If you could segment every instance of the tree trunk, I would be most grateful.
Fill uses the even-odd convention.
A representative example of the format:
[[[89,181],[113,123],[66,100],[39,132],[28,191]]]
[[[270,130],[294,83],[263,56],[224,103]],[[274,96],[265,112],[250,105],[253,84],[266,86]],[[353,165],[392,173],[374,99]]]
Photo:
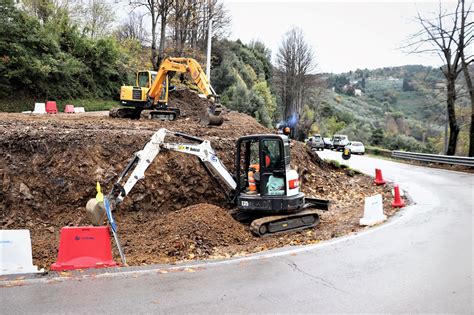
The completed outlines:
[[[151,60],[153,68],[153,70],[157,71],[158,69],[159,64],[157,64],[157,59],[156,40],[156,23],[157,19],[155,18],[155,14],[152,10],[151,14],[152,22],[152,32],[151,51]]]
[[[469,95],[471,103],[471,120],[469,138],[469,151],[468,156],[470,157],[474,157],[474,95],[473,86],[468,67],[468,65],[465,60],[464,53],[461,57],[462,67],[465,78],[466,83],[469,93]]]
[[[458,136],[460,129],[458,125],[456,120],[455,109],[455,102],[456,98],[455,83],[456,77],[453,75],[449,75],[447,78],[448,81],[447,86],[447,108],[449,124],[449,130],[450,128],[449,137],[448,148],[446,154],[449,155],[455,155],[457,143]]]
[[[160,36],[159,49],[157,61],[157,65],[159,66],[163,60],[165,56],[164,55],[164,48],[165,46],[166,34],[167,18],[165,12],[163,12],[161,16],[161,25]]]

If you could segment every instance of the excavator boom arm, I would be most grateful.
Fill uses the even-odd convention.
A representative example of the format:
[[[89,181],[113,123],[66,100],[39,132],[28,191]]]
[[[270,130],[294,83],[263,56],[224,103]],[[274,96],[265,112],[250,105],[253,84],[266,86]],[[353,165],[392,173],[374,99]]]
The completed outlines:
[[[165,129],[161,128],[151,137],[150,141],[146,144],[142,150],[138,151],[119,177],[108,198],[112,200],[117,204],[121,203],[138,181],[143,178],[146,170],[162,149],[194,155],[198,157],[212,173],[219,177],[225,184],[230,192],[235,190],[237,185],[234,179],[219,159],[212,148],[209,141],[198,138],[177,132],[172,132]],[[184,138],[196,142],[201,142],[198,144],[192,144],[170,143],[165,142],[166,135],[171,135]],[[123,187],[120,183],[127,177]],[[118,189],[118,196],[116,194]]]
[[[208,97],[211,96],[216,96],[216,94],[203,70],[200,65],[195,59],[189,58],[166,58],[161,64],[155,79],[152,83],[148,93],[148,97],[153,99],[155,104],[158,102],[161,94],[163,84],[167,76],[170,72],[185,73],[189,72],[191,77],[202,93]]]

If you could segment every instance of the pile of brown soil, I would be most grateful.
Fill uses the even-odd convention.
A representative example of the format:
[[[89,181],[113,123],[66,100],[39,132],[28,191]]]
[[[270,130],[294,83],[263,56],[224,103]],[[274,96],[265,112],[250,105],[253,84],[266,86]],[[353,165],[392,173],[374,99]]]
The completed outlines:
[[[117,177],[136,151],[140,150],[154,132],[160,128],[183,132],[209,140],[229,172],[233,171],[234,144],[239,136],[275,132],[260,125],[252,117],[234,112],[226,113],[223,126],[201,127],[193,115],[171,122],[139,120],[139,121],[112,119],[105,113],[68,115],[64,114],[39,116],[0,113],[0,206],[2,210],[1,223],[2,229],[26,228],[31,231],[34,263],[42,267],[47,267],[56,260],[60,227],[90,224],[85,215],[85,205],[88,199],[95,196],[95,182],[100,181],[106,193],[111,188]],[[384,195],[386,214],[391,215],[395,212],[389,205],[390,193],[388,188],[374,186],[370,178],[360,175],[348,176],[345,170],[333,169],[299,142],[294,141],[291,148],[292,166],[298,170],[302,184],[302,189],[308,196],[331,200],[331,211],[322,214],[321,224],[314,229],[260,238],[251,235],[247,226],[233,220],[228,213],[230,207],[219,188],[215,186],[196,158],[172,152],[161,152],[147,171],[145,179],[137,184],[125,201],[115,212],[121,239],[130,264],[145,264],[211,257],[228,257],[280,246],[311,243],[360,230],[358,219],[362,216],[364,197],[380,193]],[[208,104],[194,93],[184,92],[187,96],[180,100],[192,108],[202,109]]]
[[[173,261],[177,259],[192,259],[209,257],[215,250],[216,246],[241,245],[246,244],[251,237],[246,227],[233,219],[227,211],[214,205],[206,204],[198,204],[151,219],[143,218],[143,229],[134,238],[128,239],[127,233],[138,233],[125,226],[121,226],[121,233],[126,240],[124,247],[130,260],[136,263],[165,262]]]

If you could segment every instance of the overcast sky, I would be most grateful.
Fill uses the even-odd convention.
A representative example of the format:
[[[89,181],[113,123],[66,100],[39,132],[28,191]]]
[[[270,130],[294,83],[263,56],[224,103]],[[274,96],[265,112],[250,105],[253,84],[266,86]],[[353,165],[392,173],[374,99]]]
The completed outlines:
[[[419,64],[435,66],[440,66],[440,60],[438,56],[421,55],[414,54],[408,55],[399,49],[406,41],[409,36],[419,30],[419,25],[411,20],[419,12],[424,16],[437,12],[439,8],[439,2],[427,1],[410,2],[406,1],[307,1],[297,2],[224,0],[227,9],[232,19],[231,34],[230,39],[239,39],[246,44],[253,39],[258,39],[266,44],[271,50],[274,59],[284,34],[293,26],[299,27],[303,30],[307,42],[313,47],[318,65],[318,72],[345,72],[359,68],[367,68],[372,69],[387,66],[396,66],[410,64]],[[453,11],[456,1],[442,1],[442,7]]]

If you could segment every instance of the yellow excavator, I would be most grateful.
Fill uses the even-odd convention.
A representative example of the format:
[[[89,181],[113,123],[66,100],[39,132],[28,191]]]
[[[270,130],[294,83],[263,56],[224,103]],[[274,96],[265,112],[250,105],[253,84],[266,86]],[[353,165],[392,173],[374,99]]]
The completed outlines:
[[[224,122],[221,114],[222,108],[217,95],[200,65],[195,59],[189,58],[176,58],[170,57],[163,60],[158,71],[152,71],[146,70],[137,72],[135,86],[122,86],[120,93],[120,104],[125,107],[113,108],[109,111],[109,116],[115,118],[124,118],[139,119],[143,110],[147,110],[148,118],[166,120],[174,120],[181,115],[179,108],[173,108],[168,106],[169,83],[171,77],[176,73],[188,73],[193,81],[206,98],[211,99],[211,106],[200,116],[201,124],[208,125],[220,125]]]

